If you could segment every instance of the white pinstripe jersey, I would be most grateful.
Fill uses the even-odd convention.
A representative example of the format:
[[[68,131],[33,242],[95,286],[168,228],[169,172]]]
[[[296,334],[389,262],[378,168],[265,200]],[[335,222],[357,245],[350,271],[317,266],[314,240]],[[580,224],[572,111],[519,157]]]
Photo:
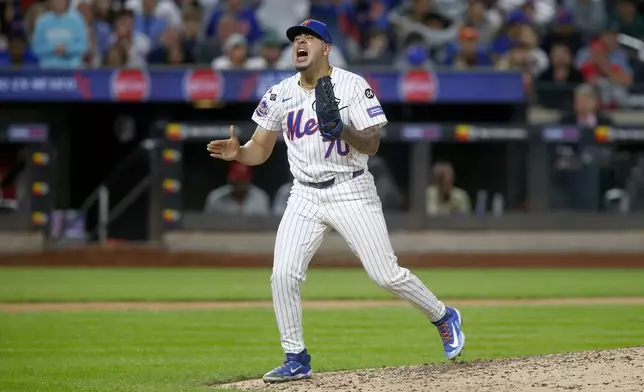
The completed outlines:
[[[298,73],[273,86],[265,93],[251,118],[261,127],[268,130],[282,133],[287,146],[290,169],[295,179],[304,182],[322,182],[330,179],[341,173],[348,173],[367,168],[368,156],[355,150],[342,140],[331,142],[320,136],[316,113],[314,109],[315,91],[305,89],[299,86],[300,74]],[[331,78],[334,85],[334,92],[339,101],[339,108],[347,107],[340,111],[342,121],[359,131],[374,126],[383,127],[388,121],[381,105],[367,81],[361,76],[343,69],[332,67]]]

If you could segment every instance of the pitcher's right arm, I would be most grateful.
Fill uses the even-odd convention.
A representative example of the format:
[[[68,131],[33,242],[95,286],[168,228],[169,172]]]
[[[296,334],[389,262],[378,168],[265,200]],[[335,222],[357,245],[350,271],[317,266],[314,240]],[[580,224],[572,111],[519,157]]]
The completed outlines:
[[[239,162],[248,166],[255,166],[263,164],[270,156],[274,148],[279,132],[265,129],[258,125],[251,139],[242,146],[236,159]]]
[[[241,163],[251,166],[263,164],[270,156],[274,148],[278,136],[282,131],[282,122],[285,116],[284,109],[282,103],[282,87],[278,84],[268,89],[262,97],[257,107],[253,112],[252,119],[257,125],[254,135],[241,149],[237,160]]]

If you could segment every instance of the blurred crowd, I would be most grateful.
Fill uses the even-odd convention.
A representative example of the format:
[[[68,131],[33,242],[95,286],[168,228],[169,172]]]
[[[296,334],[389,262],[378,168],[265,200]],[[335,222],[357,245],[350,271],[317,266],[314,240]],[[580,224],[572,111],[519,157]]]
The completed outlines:
[[[254,183],[253,168],[234,161],[228,166],[227,183],[210,191],[205,200],[204,212],[209,214],[253,216],[281,216],[285,211],[292,186],[294,182],[292,175],[286,183],[282,184],[272,197],[263,189]],[[455,185],[454,167],[449,163],[440,161],[433,164],[429,179],[429,184],[425,193],[425,212],[430,216],[455,214],[462,215],[468,215],[474,212],[476,206],[476,213],[486,213],[477,205],[473,207],[467,191]],[[385,160],[377,156],[371,156],[368,161],[368,167],[374,178],[375,185],[384,210],[389,212],[394,211],[401,211],[408,207],[404,194],[395,180]],[[495,212],[502,212],[504,206],[498,206],[493,202],[491,208]],[[479,198],[477,194],[477,204]]]
[[[631,45],[636,47],[644,36],[643,2],[632,0],[43,0],[7,0],[0,3],[0,65],[37,65],[41,67],[142,67],[153,64],[190,64],[209,65],[217,69],[287,69],[292,67],[290,48],[284,29],[309,17],[325,21],[336,40],[330,60],[338,66],[384,66],[402,69],[409,67],[449,67],[459,69],[486,67],[499,70],[521,70],[528,92],[534,81],[577,84],[585,81],[598,87],[603,108],[613,106],[643,71],[638,55],[619,44],[619,33],[631,37]]]

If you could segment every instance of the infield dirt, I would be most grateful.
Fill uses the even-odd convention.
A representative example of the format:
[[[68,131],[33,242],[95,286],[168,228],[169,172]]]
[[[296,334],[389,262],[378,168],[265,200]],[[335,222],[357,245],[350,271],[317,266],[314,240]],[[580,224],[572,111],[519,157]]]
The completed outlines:
[[[644,347],[634,347],[621,349],[583,352],[493,360],[484,360],[433,365],[387,368],[317,374],[310,380],[268,386],[260,380],[251,380],[214,386],[218,388],[233,388],[238,390],[300,392],[412,392],[439,391],[462,392],[539,392],[554,391],[615,392],[644,392]]]

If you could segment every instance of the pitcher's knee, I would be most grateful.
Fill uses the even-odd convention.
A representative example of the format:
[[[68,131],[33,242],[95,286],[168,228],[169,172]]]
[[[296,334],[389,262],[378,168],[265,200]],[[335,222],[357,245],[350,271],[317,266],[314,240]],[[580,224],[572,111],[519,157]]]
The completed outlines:
[[[282,289],[293,290],[297,289],[304,279],[304,277],[290,271],[286,270],[282,271],[273,271],[271,278],[271,285],[273,289],[279,288]]]
[[[408,280],[410,274],[409,270],[399,267],[398,268],[383,270],[385,271],[375,271],[372,273],[370,273],[370,278],[379,286],[386,289],[395,291],[400,285]]]

